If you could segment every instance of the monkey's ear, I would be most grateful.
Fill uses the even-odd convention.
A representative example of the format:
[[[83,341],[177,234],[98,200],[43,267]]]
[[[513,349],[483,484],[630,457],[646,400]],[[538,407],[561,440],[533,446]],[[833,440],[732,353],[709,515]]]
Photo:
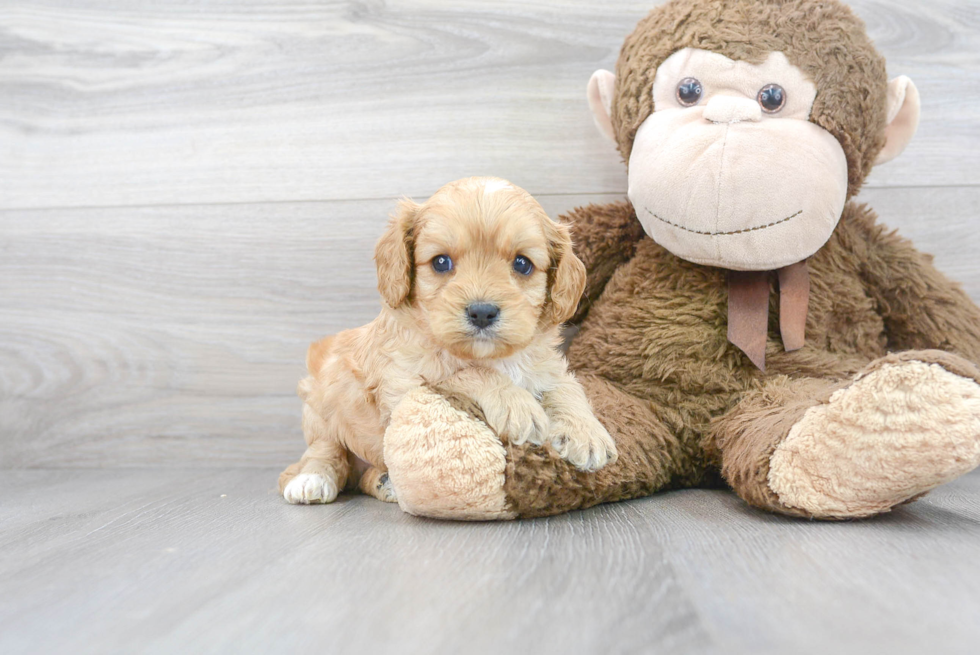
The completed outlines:
[[[590,79],[587,92],[588,102],[594,118],[595,123],[601,133],[616,144],[616,136],[611,122],[612,100],[614,96],[615,84],[615,74],[607,70],[600,69],[594,73]]]
[[[916,132],[920,115],[920,99],[919,94],[913,82],[907,76],[899,76],[889,82],[887,96],[887,124],[885,130],[886,144],[877,157],[875,164],[885,163],[898,156],[906,147]]]
[[[375,253],[379,290],[385,303],[392,308],[397,308],[409,298],[414,277],[414,240],[418,211],[420,206],[408,199],[404,199],[399,204],[398,208],[391,218],[385,232],[376,244]]]

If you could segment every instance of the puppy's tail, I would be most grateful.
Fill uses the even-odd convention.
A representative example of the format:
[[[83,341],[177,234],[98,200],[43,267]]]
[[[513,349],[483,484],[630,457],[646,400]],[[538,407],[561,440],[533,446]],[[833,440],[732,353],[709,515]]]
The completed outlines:
[[[332,342],[335,337],[329,336],[313,343],[309,346],[306,358],[306,365],[309,373],[314,376],[318,375],[321,368],[331,349]]]

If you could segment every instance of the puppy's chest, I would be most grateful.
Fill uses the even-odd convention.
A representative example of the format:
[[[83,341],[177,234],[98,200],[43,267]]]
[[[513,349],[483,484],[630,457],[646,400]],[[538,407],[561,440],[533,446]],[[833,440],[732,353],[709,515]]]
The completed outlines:
[[[421,383],[440,383],[449,379],[471,363],[449,357],[428,359],[426,361],[395,367],[395,373],[377,384],[372,390],[379,398],[385,420],[391,411],[404,395]],[[490,366],[512,381],[515,385],[525,389],[540,401],[544,393],[554,386],[554,382],[546,375],[536,369],[530,358],[517,356],[508,359],[489,362]]]
[[[548,385],[546,380],[543,380],[541,375],[536,373],[523,358],[517,358],[494,362],[493,367],[508,378],[517,386],[525,389],[540,401]]]

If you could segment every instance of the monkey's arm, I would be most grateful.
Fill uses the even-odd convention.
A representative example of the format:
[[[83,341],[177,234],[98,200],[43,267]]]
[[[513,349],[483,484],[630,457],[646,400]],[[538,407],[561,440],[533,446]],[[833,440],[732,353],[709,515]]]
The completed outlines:
[[[592,204],[574,209],[568,214],[561,217],[563,221],[569,224],[575,253],[586,267],[587,279],[584,295],[574,316],[569,322],[575,324],[583,320],[590,306],[598,297],[617,268],[634,256],[636,244],[644,237],[644,231],[631,205],[627,200],[603,205]]]
[[[861,273],[868,291],[877,304],[884,321],[890,350],[925,349],[938,349],[958,354],[975,363],[980,363],[980,310],[957,283],[950,280],[933,266],[932,257],[916,250],[910,241],[876,222],[874,213],[865,206],[848,206],[844,213],[852,213],[850,225],[855,230],[852,248],[861,258]]]

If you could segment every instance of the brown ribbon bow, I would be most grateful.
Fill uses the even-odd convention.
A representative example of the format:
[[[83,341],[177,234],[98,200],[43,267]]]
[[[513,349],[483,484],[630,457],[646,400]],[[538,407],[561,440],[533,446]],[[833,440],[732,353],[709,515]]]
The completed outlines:
[[[770,284],[771,271],[729,271],[728,340],[745,353],[760,370],[765,371],[765,353],[768,331]],[[779,284],[780,305],[779,309],[780,331],[784,348],[788,352],[802,348],[805,340],[805,328],[809,298],[809,278],[806,260],[776,270]]]

